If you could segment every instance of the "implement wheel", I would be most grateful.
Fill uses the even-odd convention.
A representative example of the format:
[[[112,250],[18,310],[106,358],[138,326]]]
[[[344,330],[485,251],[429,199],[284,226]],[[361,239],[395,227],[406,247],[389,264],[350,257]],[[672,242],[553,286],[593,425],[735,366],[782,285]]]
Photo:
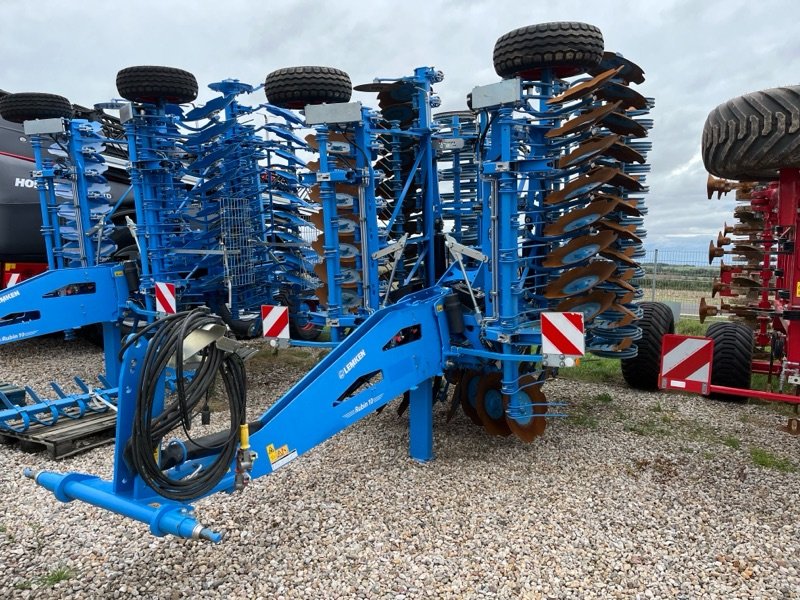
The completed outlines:
[[[710,324],[705,335],[714,341],[711,384],[744,389],[750,389],[751,381],[751,364],[753,355],[754,341],[753,331],[748,327],[740,323],[728,322],[719,322]],[[745,402],[747,397],[713,393],[709,398],[732,402]]]
[[[785,167],[800,168],[800,86],[789,86],[758,91],[732,99],[711,111],[706,120],[702,137],[702,155],[705,167],[708,172],[718,177],[739,180],[755,180],[760,181],[777,178],[777,170]]]
[[[119,94],[124,98],[132,102],[157,104],[161,102],[176,104],[185,104],[195,100],[198,93],[198,84],[194,75],[181,69],[159,66],[132,66],[119,71],[116,78],[116,86]]]
[[[269,103],[282,108],[300,109],[309,104],[334,103],[348,102],[352,94],[352,85],[349,75],[344,71],[330,67],[314,66],[301,66],[279,69],[267,75],[264,88],[265,94]]]
[[[498,38],[494,47],[493,59],[496,73],[503,78],[521,77],[525,79],[536,79],[543,69],[552,69],[557,77],[567,77],[583,73],[599,65],[603,57],[604,43],[600,29],[592,25],[579,22],[549,22],[515,29]]]
[[[27,120],[54,118],[72,118],[73,114],[72,106],[69,100],[63,96],[44,93],[16,93],[0,98],[0,116],[6,120],[16,123],[21,123]]]
[[[655,302],[642,302],[643,316],[637,323],[643,333],[641,339],[637,341],[638,353],[634,358],[620,360],[623,377],[630,387],[635,389],[652,391],[658,389],[658,378],[660,369],[662,340],[664,335],[674,333],[674,317],[671,309],[666,304]]]

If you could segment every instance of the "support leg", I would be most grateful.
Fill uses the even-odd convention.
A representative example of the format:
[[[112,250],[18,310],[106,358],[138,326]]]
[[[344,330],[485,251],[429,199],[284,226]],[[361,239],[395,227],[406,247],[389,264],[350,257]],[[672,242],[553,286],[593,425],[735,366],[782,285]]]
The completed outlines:
[[[105,365],[105,376],[108,380],[114,386],[118,385],[120,373],[119,354],[121,347],[121,336],[120,325],[115,322],[107,322],[102,324],[104,345]]]
[[[410,395],[409,417],[410,421],[410,454],[412,458],[420,462],[426,462],[433,459],[433,379],[427,379],[411,390]]]

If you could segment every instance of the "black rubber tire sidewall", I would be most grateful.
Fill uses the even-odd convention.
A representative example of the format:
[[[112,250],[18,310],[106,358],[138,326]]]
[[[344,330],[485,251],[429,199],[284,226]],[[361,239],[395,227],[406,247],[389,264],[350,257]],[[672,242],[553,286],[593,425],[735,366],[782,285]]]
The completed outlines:
[[[768,89],[740,96],[720,105],[709,113],[704,126],[701,145],[704,164],[707,171],[713,175],[729,179],[762,181],[777,178],[777,170],[785,167],[800,168],[800,85]]]
[[[300,66],[279,69],[267,75],[264,88],[265,94],[269,103],[282,108],[295,109],[300,109],[309,104],[334,103],[348,102],[352,94],[352,85],[349,75],[345,72],[336,68],[319,66]]]
[[[596,26],[579,22],[551,22],[527,26],[509,32],[498,38],[494,46],[493,59],[496,73],[503,78],[511,78],[519,75],[524,79],[536,79],[542,69],[552,69],[557,77],[567,77],[586,72],[600,64],[604,51],[604,43],[602,33]]]
[[[654,391],[658,389],[658,380],[661,363],[661,353],[662,341],[665,334],[674,333],[674,316],[670,307],[665,304],[657,302],[642,302],[643,316],[636,324],[642,329],[642,337],[636,341],[638,352],[636,357],[621,360],[621,367],[623,378],[630,387],[640,390]]]
[[[714,341],[711,380],[712,385],[718,385],[746,389],[750,389],[751,381],[751,367],[754,345],[754,338],[753,331],[744,324],[732,322],[718,322],[710,324],[706,332],[706,336]],[[748,399],[743,396],[738,396],[715,393],[709,396],[714,399],[733,402],[744,402]]]
[[[124,98],[133,102],[158,104],[164,102],[174,104],[183,104],[191,102],[197,98],[198,90],[198,84],[194,75],[181,69],[159,66],[134,66],[123,69],[117,73],[116,82],[117,92]]]
[[[72,118],[73,114],[72,105],[68,99],[59,95],[43,93],[15,93],[0,98],[0,116],[7,121],[18,123],[28,120],[55,118]]]

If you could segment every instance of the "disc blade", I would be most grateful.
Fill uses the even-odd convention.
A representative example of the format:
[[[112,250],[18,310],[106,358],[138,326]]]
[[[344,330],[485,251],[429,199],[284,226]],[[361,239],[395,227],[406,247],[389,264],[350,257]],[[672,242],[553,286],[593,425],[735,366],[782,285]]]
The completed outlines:
[[[482,375],[478,386],[475,409],[485,429],[490,435],[507,436],[511,435],[511,429],[506,421],[501,388],[501,381],[502,375],[497,372]]]
[[[548,298],[564,298],[585,293],[609,278],[616,268],[615,263],[608,261],[596,261],[588,265],[571,269],[566,272],[546,286],[544,296]]]
[[[640,66],[619,54],[614,52],[606,51],[600,63],[595,67],[587,71],[592,75],[614,68],[623,67],[617,77],[627,83],[633,83],[640,84],[644,82],[644,72]]]
[[[617,169],[606,167],[600,167],[569,182],[561,189],[550,193],[545,199],[546,204],[551,205],[571,200],[590,193],[611,182],[621,172]]]
[[[603,230],[615,232],[619,237],[632,240],[639,243],[642,243],[642,239],[635,234],[636,229],[636,225],[621,225],[618,223],[609,219],[602,219],[596,225]]]
[[[526,443],[530,443],[545,432],[547,422],[545,416],[548,408],[546,399],[540,385],[533,385],[519,391],[512,397],[503,394],[503,403],[506,413],[505,418],[507,426],[519,439]]]
[[[647,108],[647,99],[636,90],[628,86],[613,82],[609,82],[600,89],[597,90],[595,94],[599,99],[611,102],[618,101],[622,102],[621,108],[626,109],[631,108],[641,110]]]
[[[563,300],[555,307],[555,311],[560,312],[582,312],[584,316],[584,321],[589,322],[595,317],[609,308],[615,300],[615,293],[603,290],[595,290],[587,295],[577,296]]]
[[[481,378],[481,373],[469,370],[464,372],[459,382],[460,392],[460,403],[464,412],[467,416],[475,425],[482,426],[483,424],[475,409],[475,405],[478,385]]]
[[[621,102],[616,102],[612,103],[608,103],[580,115],[568,121],[559,127],[552,129],[545,133],[545,137],[550,139],[576,133],[587,130],[607,116],[620,108]]]
[[[563,93],[546,101],[547,105],[559,104],[587,97],[603,86],[621,71],[622,67],[615,69],[610,69],[597,75],[590,80],[578,84],[571,87]]]
[[[593,137],[580,144],[578,147],[569,154],[560,158],[557,164],[559,169],[564,169],[582,164],[591,160],[598,156],[603,155],[616,142],[620,140],[620,137],[616,135],[609,135],[600,137]]]
[[[617,235],[610,231],[604,231],[597,234],[580,236],[573,239],[566,244],[550,252],[543,261],[543,266],[550,268],[555,268],[567,266],[590,258],[609,246],[617,239]]]
[[[647,136],[647,130],[639,123],[635,120],[620,112],[612,112],[601,119],[600,123],[612,132],[627,137],[634,137],[638,138]],[[618,101],[614,104],[620,104]]]
[[[588,226],[596,222],[613,210],[617,205],[617,201],[607,200],[596,200],[592,202],[584,208],[567,212],[552,223],[546,225],[543,230],[543,235],[547,237],[557,237],[577,230]]]

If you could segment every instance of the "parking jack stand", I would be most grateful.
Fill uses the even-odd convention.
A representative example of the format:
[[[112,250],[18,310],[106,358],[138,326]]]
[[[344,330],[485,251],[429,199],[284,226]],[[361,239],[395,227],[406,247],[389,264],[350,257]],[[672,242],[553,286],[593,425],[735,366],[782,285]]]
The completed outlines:
[[[427,462],[433,459],[433,379],[428,379],[410,390],[410,404],[409,408],[410,430],[410,454],[413,459],[420,462]]]

